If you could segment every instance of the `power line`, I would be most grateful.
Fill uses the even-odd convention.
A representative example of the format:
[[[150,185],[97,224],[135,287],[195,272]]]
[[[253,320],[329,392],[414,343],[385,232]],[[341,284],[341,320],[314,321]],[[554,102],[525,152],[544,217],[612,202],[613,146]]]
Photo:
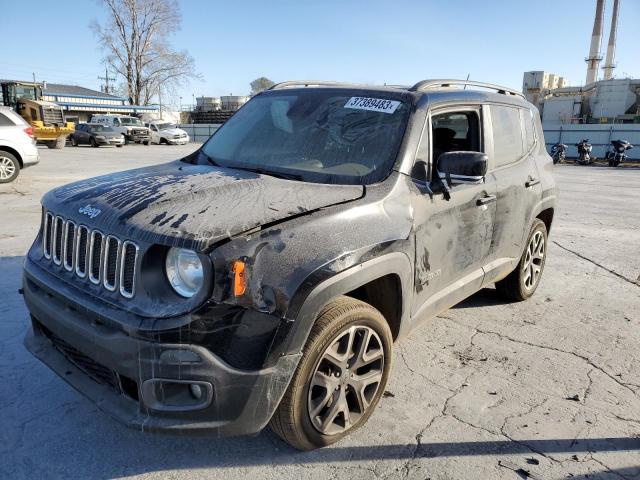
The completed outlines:
[[[104,81],[104,83],[105,84],[101,85],[101,91],[102,91],[107,94],[114,93],[114,88],[113,86],[109,87],[109,81],[115,82],[116,78],[115,77],[111,77],[109,76],[107,67],[105,67],[105,77],[99,76],[97,78]]]

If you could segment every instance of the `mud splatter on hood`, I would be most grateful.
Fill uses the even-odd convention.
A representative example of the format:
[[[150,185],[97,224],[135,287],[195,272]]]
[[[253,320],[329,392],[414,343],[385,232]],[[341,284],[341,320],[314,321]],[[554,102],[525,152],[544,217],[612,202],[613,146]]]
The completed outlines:
[[[97,177],[63,186],[46,194],[42,202],[46,209],[94,228],[99,228],[107,233],[119,233],[128,238],[164,244],[182,245],[201,250],[214,243],[262,225],[321,208],[359,198],[363,195],[363,186],[316,184],[287,180],[240,170],[201,165],[192,165],[177,161],[166,164]]]

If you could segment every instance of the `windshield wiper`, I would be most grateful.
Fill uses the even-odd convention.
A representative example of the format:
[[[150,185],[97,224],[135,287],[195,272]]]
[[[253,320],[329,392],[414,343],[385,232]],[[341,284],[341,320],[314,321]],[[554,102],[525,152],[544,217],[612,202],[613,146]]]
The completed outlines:
[[[283,179],[303,181],[303,176],[299,174],[290,173],[282,172],[277,172],[261,168],[247,167],[240,167],[234,166],[230,168],[247,171]]]

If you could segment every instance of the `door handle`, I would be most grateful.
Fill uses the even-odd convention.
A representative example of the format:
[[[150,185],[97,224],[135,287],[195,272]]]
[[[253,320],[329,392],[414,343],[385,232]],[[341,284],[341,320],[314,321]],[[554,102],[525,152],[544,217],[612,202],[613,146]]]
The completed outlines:
[[[476,204],[478,206],[483,206],[494,202],[498,199],[495,195],[488,195],[477,199]]]
[[[540,183],[540,180],[538,179],[530,178],[529,180],[525,182],[525,187],[528,188],[529,188],[536,185]]]

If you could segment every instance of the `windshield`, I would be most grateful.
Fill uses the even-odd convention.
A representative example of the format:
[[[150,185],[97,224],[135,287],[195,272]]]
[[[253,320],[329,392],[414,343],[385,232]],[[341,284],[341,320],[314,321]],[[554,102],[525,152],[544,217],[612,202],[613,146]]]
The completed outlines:
[[[109,126],[98,124],[100,125],[93,125],[89,126],[90,131],[93,132],[113,132],[113,129]]]
[[[166,130],[175,128],[175,125],[170,123],[156,123],[155,126],[156,126],[158,130]]]
[[[394,163],[407,123],[409,104],[405,96],[399,93],[351,91],[327,89],[310,89],[305,91],[279,91],[257,96],[230,118],[203,146],[202,151],[212,163],[222,166],[290,176],[305,181],[325,183],[360,184],[374,183],[386,177]]]
[[[119,117],[120,121],[122,125],[142,125],[142,123],[138,118],[126,117]]]

